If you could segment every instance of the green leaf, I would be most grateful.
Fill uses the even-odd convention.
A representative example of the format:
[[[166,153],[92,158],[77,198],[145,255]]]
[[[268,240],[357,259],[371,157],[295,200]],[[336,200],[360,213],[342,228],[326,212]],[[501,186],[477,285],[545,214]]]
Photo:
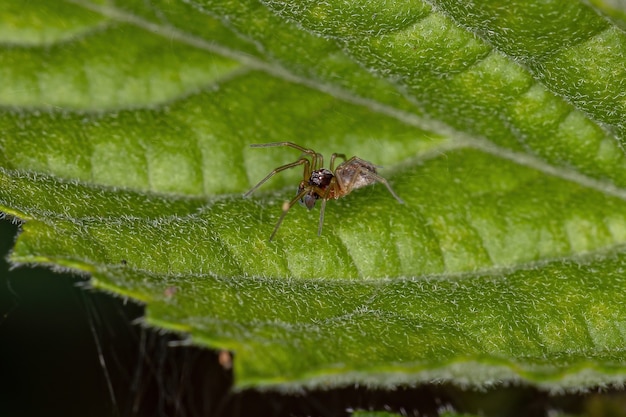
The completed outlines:
[[[500,381],[524,381],[558,390],[625,383],[626,304],[622,295],[626,277],[626,164],[623,149],[626,132],[626,34],[584,2],[512,2],[503,9],[498,2],[463,2],[165,1],[31,1],[0,4],[0,209],[26,222],[10,257],[13,263],[41,263],[88,273],[94,287],[145,302],[147,324],[186,333],[195,344],[234,350],[237,385],[326,386],[356,382],[383,387],[437,380],[484,386]],[[335,151],[373,162],[406,204],[399,204],[381,183],[328,202],[322,236],[317,236],[318,212],[292,208],[272,242],[268,241],[285,201],[294,197],[303,169],[281,171],[246,200],[241,196],[275,167],[297,160],[300,153],[290,147],[249,148],[250,144],[290,140],[328,156]]]

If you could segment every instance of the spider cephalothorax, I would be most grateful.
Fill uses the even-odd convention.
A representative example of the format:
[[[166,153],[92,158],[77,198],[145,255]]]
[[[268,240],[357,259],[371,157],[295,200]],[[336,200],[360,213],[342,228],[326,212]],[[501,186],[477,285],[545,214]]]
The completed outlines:
[[[283,205],[283,211],[270,237],[270,241],[273,239],[287,213],[295,203],[299,202],[310,210],[314,207],[318,199],[322,200],[318,230],[318,235],[321,234],[323,224],[326,201],[330,199],[337,199],[348,194],[353,190],[378,182],[384,184],[392,195],[398,202],[403,203],[385,179],[377,174],[376,166],[358,157],[353,157],[347,160],[344,154],[332,153],[330,160],[330,169],[322,168],[323,162],[323,156],[311,149],[305,148],[290,142],[276,142],[264,144],[255,144],[251,147],[270,147],[287,146],[300,150],[304,154],[296,161],[276,168],[244,195],[244,198],[248,196],[278,172],[300,165],[304,165],[303,179],[300,183],[296,197]],[[334,168],[336,158],[344,159],[343,163]]]
[[[308,208],[309,210],[313,208],[317,200],[318,199],[324,197],[315,190],[320,190],[325,191],[331,183],[334,176],[330,170],[326,169],[318,169],[320,170],[313,171],[308,181],[302,180],[298,189],[298,195],[306,189],[308,188],[311,190],[298,201],[304,206]]]

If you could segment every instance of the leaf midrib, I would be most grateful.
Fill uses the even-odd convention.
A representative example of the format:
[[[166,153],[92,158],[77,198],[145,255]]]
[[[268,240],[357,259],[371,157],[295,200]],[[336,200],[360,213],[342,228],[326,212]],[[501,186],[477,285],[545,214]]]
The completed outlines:
[[[514,151],[496,145],[485,138],[460,131],[441,121],[418,115],[357,95],[350,91],[335,85],[304,77],[293,73],[283,66],[265,62],[257,58],[214,43],[172,26],[152,22],[115,7],[104,6],[81,0],[65,0],[70,3],[101,14],[111,19],[134,25],[169,40],[173,39],[191,46],[235,60],[246,66],[263,72],[280,79],[305,86],[320,92],[325,93],[345,102],[361,106],[373,112],[390,117],[409,126],[427,130],[444,137],[453,138],[455,149],[466,147],[476,149],[492,155],[541,172],[545,174],[572,182],[582,186],[626,201],[626,189],[616,186],[608,181],[602,181],[565,167],[552,165],[541,159],[528,154]],[[433,148],[433,151],[448,151],[450,146],[445,146],[441,149]]]

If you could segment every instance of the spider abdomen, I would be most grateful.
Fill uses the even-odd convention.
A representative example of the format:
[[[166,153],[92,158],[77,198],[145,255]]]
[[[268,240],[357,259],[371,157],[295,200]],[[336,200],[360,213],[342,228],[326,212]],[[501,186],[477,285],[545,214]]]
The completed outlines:
[[[376,168],[373,164],[358,158],[352,158],[352,159],[339,165],[335,171],[335,175],[341,187],[351,190],[364,187],[368,185],[372,184],[372,174],[377,174]]]

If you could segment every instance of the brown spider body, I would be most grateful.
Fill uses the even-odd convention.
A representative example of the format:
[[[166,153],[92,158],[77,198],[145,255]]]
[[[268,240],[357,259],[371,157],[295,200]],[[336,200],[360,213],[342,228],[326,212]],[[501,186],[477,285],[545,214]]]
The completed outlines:
[[[310,210],[314,207],[318,199],[322,200],[318,230],[318,235],[321,235],[326,202],[330,199],[338,199],[348,194],[354,190],[378,182],[383,183],[391,194],[399,203],[404,203],[395,193],[386,180],[377,173],[376,166],[358,157],[353,157],[347,160],[344,154],[332,153],[330,160],[330,169],[322,168],[323,162],[323,156],[311,149],[305,148],[290,142],[276,142],[272,143],[250,145],[254,147],[268,147],[287,146],[299,150],[304,153],[297,161],[276,168],[244,195],[244,198],[248,196],[278,172],[304,164],[303,179],[299,185],[296,197],[290,201],[283,204],[283,211],[270,237],[270,241],[273,239],[287,213],[297,201]],[[337,158],[345,160],[334,169],[334,163]]]

